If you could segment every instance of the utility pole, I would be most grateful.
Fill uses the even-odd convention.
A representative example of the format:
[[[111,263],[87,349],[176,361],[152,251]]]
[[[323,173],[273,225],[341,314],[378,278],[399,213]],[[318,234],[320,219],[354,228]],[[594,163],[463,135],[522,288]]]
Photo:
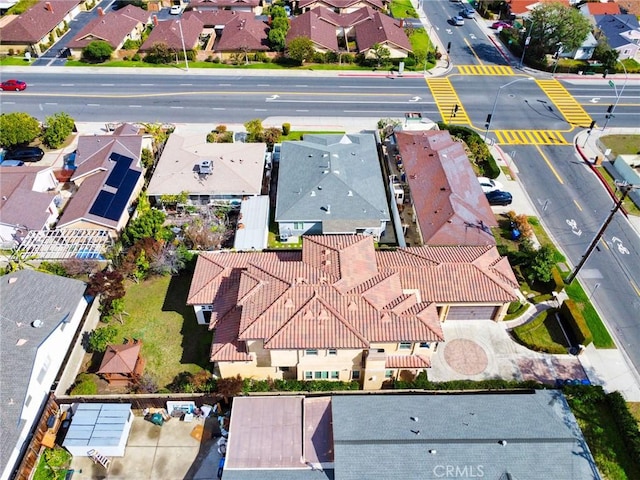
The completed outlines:
[[[622,191],[622,195],[615,205],[597,233],[578,264],[564,281],[565,285],[570,285],[586,262],[592,252],[603,235],[606,229],[612,220],[616,212],[619,210],[628,194],[633,188],[639,188],[639,186],[631,185],[625,182],[616,186]]]

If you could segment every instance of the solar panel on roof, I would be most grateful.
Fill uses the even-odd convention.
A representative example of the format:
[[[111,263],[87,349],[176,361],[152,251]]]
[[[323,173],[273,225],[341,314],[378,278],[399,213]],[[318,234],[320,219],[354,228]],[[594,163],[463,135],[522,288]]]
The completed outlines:
[[[111,153],[110,159],[116,163],[107,180],[106,183],[108,185],[115,188],[119,188],[127,173],[134,159],[115,153]]]
[[[101,191],[98,195],[91,208],[89,213],[97,216],[104,217],[111,205],[115,194],[105,191]]]
[[[128,170],[116,194],[104,216],[104,217],[115,221],[119,220],[124,210],[127,206],[131,195],[140,176],[141,172],[132,170]]]

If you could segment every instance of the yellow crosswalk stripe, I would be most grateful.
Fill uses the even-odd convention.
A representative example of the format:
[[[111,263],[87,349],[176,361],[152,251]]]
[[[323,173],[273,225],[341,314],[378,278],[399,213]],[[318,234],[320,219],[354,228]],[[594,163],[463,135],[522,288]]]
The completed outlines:
[[[566,121],[572,125],[588,128],[592,119],[571,95],[556,79],[552,80],[536,80],[536,82],[556,107],[561,114],[565,117]]]
[[[563,136],[561,132],[552,130],[496,130],[490,132],[497,137],[496,143],[500,144],[517,145],[522,145],[526,144],[533,145],[569,145],[570,143]]]
[[[490,65],[462,65],[457,67],[459,72],[460,73],[466,75],[492,75],[496,76],[501,75],[514,75],[514,71],[510,66]]]
[[[459,124],[471,124],[470,120],[456,92],[448,79],[444,78],[428,79],[426,81],[430,89],[443,121],[448,123]],[[454,117],[453,112],[456,105],[458,105],[458,109]]]

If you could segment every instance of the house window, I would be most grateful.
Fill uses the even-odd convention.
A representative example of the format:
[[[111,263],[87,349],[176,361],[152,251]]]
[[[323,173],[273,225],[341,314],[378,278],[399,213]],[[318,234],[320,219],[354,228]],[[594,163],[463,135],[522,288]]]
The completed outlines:
[[[309,371],[306,371],[305,370],[304,375],[305,380],[312,380],[313,378],[313,372]]]
[[[333,371],[329,373],[331,374],[330,375],[331,379],[335,380],[339,379],[339,372],[337,371]]]
[[[317,356],[318,354],[318,350],[316,349],[309,349],[305,350],[305,355],[312,356]]]
[[[328,355],[331,356],[336,356],[337,354],[337,349],[328,349]]]
[[[351,378],[354,380],[359,380],[360,378],[360,371],[358,370],[353,370],[352,373]]]
[[[421,342],[419,346],[421,347],[419,348],[430,348],[430,343],[426,342]]]
[[[386,370],[385,373],[385,378],[392,378],[393,376],[393,370]]]
[[[328,379],[329,377],[329,372],[327,371],[318,371],[314,372],[314,378],[317,379]]]
[[[303,230],[304,228],[304,223],[302,222],[294,222],[294,230]]]
[[[401,342],[399,345],[399,349],[402,350],[410,350],[412,345],[411,342]]]

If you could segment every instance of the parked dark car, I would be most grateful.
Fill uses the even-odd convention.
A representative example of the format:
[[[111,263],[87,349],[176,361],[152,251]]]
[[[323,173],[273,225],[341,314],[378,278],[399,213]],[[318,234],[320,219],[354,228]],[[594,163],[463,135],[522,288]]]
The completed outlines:
[[[0,84],[0,89],[4,91],[22,91],[26,89],[27,85],[25,82],[19,80],[12,79],[4,81]]]
[[[512,204],[512,197],[511,193],[505,191],[497,190],[492,191],[484,193],[490,205],[499,205],[504,206]]]
[[[26,162],[37,162],[41,160],[44,155],[44,151],[38,147],[17,147],[8,151],[5,155],[4,160],[18,160]]]

